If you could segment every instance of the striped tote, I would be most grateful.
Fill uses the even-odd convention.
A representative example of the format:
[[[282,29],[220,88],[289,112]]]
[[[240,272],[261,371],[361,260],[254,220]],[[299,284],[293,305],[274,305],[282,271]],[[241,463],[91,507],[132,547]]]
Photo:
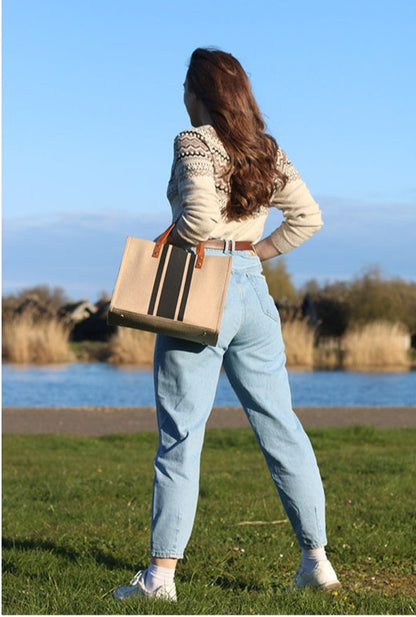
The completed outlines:
[[[203,243],[199,244],[194,252],[168,244],[167,239],[174,223],[154,242],[128,236],[107,317],[109,325],[125,326],[159,333],[208,345],[216,345],[218,338],[231,270],[232,256],[219,256],[205,255]]]

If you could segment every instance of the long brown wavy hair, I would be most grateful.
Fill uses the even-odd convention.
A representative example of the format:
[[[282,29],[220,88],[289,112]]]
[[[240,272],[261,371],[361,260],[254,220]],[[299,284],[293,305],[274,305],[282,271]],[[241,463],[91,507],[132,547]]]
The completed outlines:
[[[283,188],[287,181],[287,176],[277,168],[277,156],[278,146],[276,140],[265,132],[265,123],[252,92],[251,85],[247,75],[238,60],[228,53],[219,50],[207,48],[197,48],[192,54],[186,78],[188,87],[205,106],[211,117],[213,125],[230,158],[228,177],[231,187],[231,194],[224,213],[228,220],[245,219],[260,211],[261,206],[269,206],[273,194],[277,187]]]

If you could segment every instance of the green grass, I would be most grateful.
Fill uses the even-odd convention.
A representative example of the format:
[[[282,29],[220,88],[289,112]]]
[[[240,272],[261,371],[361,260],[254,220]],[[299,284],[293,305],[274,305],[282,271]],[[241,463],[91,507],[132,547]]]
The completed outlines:
[[[122,604],[112,598],[112,589],[127,582],[136,570],[147,566],[153,458],[157,439],[156,433],[99,437],[50,436],[3,436],[3,614],[415,614],[416,601],[414,562],[415,540],[414,525],[415,429],[377,430],[368,426],[345,429],[318,429],[309,431],[321,469],[326,492],[329,546],[327,550],[344,586],[337,592],[287,591],[300,556],[290,524],[238,525],[243,521],[272,521],[286,519],[254,437],[249,430],[208,430],[203,455],[199,507],[194,531],[184,560],[178,565],[177,578],[178,604],[139,599]]]

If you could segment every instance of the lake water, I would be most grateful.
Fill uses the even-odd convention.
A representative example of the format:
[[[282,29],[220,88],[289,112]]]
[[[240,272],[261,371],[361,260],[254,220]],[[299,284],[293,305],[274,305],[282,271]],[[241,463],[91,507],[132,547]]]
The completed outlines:
[[[9,406],[154,406],[153,381],[151,371],[137,368],[122,368],[104,363],[73,363],[54,367],[3,365],[3,405]],[[357,406],[364,405],[397,406],[416,405],[416,371],[401,373],[369,373],[330,371],[313,372],[289,372],[294,406]],[[221,373],[215,401],[215,406],[240,405],[225,374]]]

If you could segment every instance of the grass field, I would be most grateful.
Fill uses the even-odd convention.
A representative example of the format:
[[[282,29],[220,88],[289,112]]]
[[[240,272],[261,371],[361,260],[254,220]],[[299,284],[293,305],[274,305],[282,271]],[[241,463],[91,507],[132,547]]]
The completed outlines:
[[[327,550],[343,584],[339,592],[287,591],[300,559],[294,536],[279,501],[254,437],[247,429],[208,430],[203,453],[200,495],[197,519],[185,559],[179,565],[176,578],[179,600],[177,604],[139,599],[122,604],[112,598],[112,589],[127,582],[138,568],[147,567],[152,466],[157,437],[154,433],[99,437],[81,437],[49,435],[29,436],[7,435],[3,436],[3,614],[414,614],[416,610],[415,556],[415,429],[378,430],[367,426],[345,429],[316,429],[308,431],[314,445],[326,489],[329,544]]]

